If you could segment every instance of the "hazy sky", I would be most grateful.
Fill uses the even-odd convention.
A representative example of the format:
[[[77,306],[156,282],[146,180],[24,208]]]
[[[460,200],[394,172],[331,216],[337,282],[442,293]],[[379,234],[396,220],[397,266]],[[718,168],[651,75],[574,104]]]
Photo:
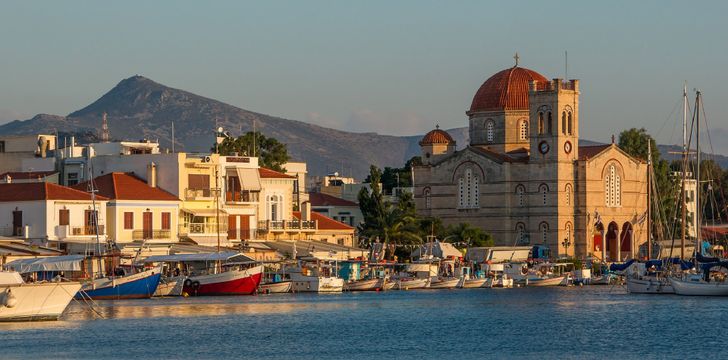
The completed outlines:
[[[550,78],[564,76],[564,51],[568,49],[569,77],[581,79],[581,137],[608,142],[610,135],[630,126],[644,126],[663,143],[677,143],[679,137],[675,122],[683,81],[702,90],[715,144],[728,154],[728,3],[676,1],[576,1],[572,2],[390,1],[262,1],[254,3],[238,1],[121,1],[117,2],[75,1],[3,1],[0,5],[0,122],[45,113],[65,115],[90,103],[124,78],[138,73],[169,86],[180,88],[254,111],[346,130],[412,135],[432,129],[436,123],[447,128],[467,125],[466,113],[476,89],[493,73],[512,66],[515,51],[521,55],[521,64]]]

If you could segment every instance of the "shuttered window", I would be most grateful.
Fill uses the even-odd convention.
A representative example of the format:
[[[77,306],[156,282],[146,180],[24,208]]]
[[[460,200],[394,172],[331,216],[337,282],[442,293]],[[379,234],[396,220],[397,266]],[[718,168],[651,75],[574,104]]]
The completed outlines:
[[[197,190],[210,189],[210,176],[205,174],[188,174],[188,188]]]
[[[171,213],[169,212],[164,212],[160,215],[162,215],[162,222],[161,220],[163,230],[169,230],[171,227]]]
[[[59,225],[70,225],[70,210],[66,209],[63,209],[59,210]]]
[[[124,229],[129,230],[133,229],[133,212],[124,212]]]

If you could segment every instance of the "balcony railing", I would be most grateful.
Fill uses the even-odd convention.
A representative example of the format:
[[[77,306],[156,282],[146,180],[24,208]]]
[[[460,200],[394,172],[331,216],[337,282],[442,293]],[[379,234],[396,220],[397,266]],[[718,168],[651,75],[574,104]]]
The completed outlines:
[[[315,220],[302,221],[300,220],[282,220],[278,221],[258,221],[258,229],[265,232],[272,231],[282,231],[289,230],[293,231],[304,230],[317,230],[317,225]]]
[[[257,203],[259,198],[259,192],[243,191],[229,191],[225,193],[226,197],[226,203]]]
[[[96,228],[97,230],[97,226],[88,225],[86,226],[75,226],[71,227],[71,234],[69,235],[76,236],[82,236],[97,235]],[[105,229],[104,225],[99,224],[98,227],[98,235],[105,235]]]
[[[134,240],[140,240],[145,239],[143,240],[166,239],[171,239],[171,230],[151,229],[153,230],[133,230],[132,236]]]
[[[187,188],[185,191],[185,200],[207,199],[214,198],[215,194],[219,193],[217,189],[198,189]]]
[[[216,234],[219,230],[220,234],[227,233],[228,228],[227,224],[223,223],[219,225],[212,223],[187,223],[189,224],[180,225],[179,230],[180,234]]]

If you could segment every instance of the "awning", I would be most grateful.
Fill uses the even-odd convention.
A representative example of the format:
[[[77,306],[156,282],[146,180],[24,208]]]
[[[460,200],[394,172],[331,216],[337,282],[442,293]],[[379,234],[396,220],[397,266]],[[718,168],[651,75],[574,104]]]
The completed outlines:
[[[243,262],[254,261],[241,253],[229,251],[227,252],[222,252],[182,254],[150,256],[143,260],[144,263],[169,262],[183,262],[206,261],[226,261],[230,259],[234,259],[238,262]]]
[[[49,271],[82,271],[81,262],[84,260],[85,256],[81,255],[67,255],[65,256],[58,256],[41,258],[25,259],[21,259],[5,264],[5,269],[12,270],[22,273],[27,273]]]
[[[192,214],[195,216],[208,217],[215,217],[217,214],[216,209],[193,209],[183,208],[182,211],[185,212]],[[220,216],[223,216],[227,214],[225,210],[221,208],[218,210]]]
[[[228,174],[238,177],[242,190],[246,191],[261,191],[260,176],[257,168],[241,168],[238,167],[234,168],[228,168]],[[234,174],[229,174],[232,172]]]

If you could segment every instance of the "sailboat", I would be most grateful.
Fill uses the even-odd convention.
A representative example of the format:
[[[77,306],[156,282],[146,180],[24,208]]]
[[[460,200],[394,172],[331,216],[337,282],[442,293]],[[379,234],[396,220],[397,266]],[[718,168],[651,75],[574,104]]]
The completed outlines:
[[[686,273],[681,277],[677,277],[671,278],[671,283],[676,294],[680,295],[695,296],[728,296],[728,279],[723,271],[714,271],[715,269],[722,270],[720,269],[728,270],[728,261],[716,261],[719,259],[706,259],[702,256],[701,225],[702,202],[700,201],[702,188],[700,184],[701,179],[700,174],[701,157],[700,140],[700,128],[701,92],[697,90],[695,108],[696,142],[696,176],[697,188],[695,200],[696,202],[696,209],[695,216],[697,220],[695,247],[695,272]]]

